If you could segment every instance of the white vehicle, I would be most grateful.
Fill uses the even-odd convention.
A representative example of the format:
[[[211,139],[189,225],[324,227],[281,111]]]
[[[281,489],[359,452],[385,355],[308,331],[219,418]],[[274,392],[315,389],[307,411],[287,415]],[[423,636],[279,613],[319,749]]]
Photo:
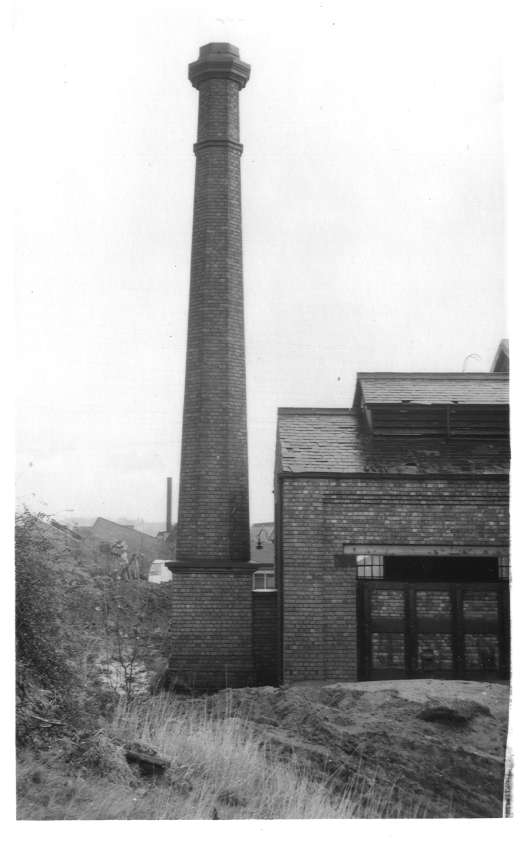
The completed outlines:
[[[151,564],[149,571],[148,581],[152,583],[162,583],[172,581],[172,573],[166,565],[166,560],[154,560]]]

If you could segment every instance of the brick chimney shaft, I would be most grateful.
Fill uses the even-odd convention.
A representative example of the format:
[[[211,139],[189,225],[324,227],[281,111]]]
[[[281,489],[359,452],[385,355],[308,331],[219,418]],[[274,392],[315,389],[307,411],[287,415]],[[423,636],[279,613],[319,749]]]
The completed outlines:
[[[189,311],[177,542],[177,560],[248,561],[250,556],[249,527],[247,435],[242,252],[239,120],[239,92],[249,79],[250,67],[240,60],[238,49],[229,44],[213,43],[201,48],[199,59],[189,65],[189,79],[199,91],[198,136],[194,146],[196,165]]]
[[[170,533],[172,529],[172,477],[167,477],[166,504],[166,531]]]

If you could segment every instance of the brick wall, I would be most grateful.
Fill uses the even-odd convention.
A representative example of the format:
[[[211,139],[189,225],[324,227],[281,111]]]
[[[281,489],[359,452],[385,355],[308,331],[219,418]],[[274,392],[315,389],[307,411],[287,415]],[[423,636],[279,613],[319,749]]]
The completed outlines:
[[[355,558],[340,558],[345,543],[356,545],[439,545],[507,546],[509,541],[508,482],[497,479],[429,479],[417,480],[395,479],[296,478],[281,479],[282,497],[278,499],[278,509],[282,511],[279,545],[283,564],[283,675],[285,681],[335,678],[354,681],[357,677],[356,596],[356,575]],[[391,655],[399,650],[390,647]]]
[[[257,686],[268,685],[274,685],[278,683],[278,623],[277,592],[253,592],[252,596],[253,610],[253,651],[256,682]]]
[[[328,679],[356,680],[357,674],[356,634],[356,570],[355,559],[339,559],[320,541],[313,539],[314,520],[307,525],[304,520],[302,526],[304,541],[298,540],[294,532],[287,541],[285,527],[284,594],[283,600],[284,612],[283,640],[284,644],[284,663],[283,676],[285,681]],[[352,562],[345,566],[347,560]]]
[[[169,631],[171,651],[169,670],[171,678],[176,676],[198,690],[214,690],[225,687],[239,687],[254,683],[252,643],[252,580],[249,568],[212,571],[207,565],[204,569],[190,571],[185,569],[178,571],[174,568],[172,586],[172,619]]]
[[[375,480],[354,479],[332,481],[322,486],[321,498],[324,502],[325,529],[330,538],[335,538],[338,531],[342,531],[346,542],[372,542],[386,544],[507,545],[509,539],[508,520],[508,484],[500,480],[459,480],[427,479],[418,481],[401,479]]]

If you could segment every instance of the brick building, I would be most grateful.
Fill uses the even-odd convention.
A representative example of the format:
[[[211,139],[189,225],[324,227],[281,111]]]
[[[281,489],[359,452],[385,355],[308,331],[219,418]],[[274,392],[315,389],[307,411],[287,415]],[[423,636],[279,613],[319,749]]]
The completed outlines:
[[[239,94],[249,80],[250,68],[231,44],[211,43],[201,48],[198,60],[189,65],[189,78],[199,97],[189,314],[176,560],[168,562],[173,575],[170,676],[202,689],[293,681],[421,676],[500,678],[508,676],[509,647],[508,578],[509,552],[508,505],[509,440],[507,343],[501,344],[491,373],[359,373],[351,409],[280,409],[278,417],[275,488],[275,568],[250,560],[240,180]],[[263,528],[258,529],[255,548],[262,544]]]
[[[352,409],[279,409],[276,457],[276,568],[280,618],[280,676],[284,680],[428,677],[506,678],[509,666],[509,508],[509,442],[508,375],[496,369],[495,373],[359,373]]]

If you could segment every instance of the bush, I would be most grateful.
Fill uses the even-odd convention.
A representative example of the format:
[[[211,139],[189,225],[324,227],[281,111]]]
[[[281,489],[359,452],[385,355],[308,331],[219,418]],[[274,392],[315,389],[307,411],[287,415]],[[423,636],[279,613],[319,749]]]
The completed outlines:
[[[98,544],[72,540],[49,524],[43,515],[35,515],[26,510],[17,516],[15,526],[16,570],[17,738],[20,745],[33,738],[38,742],[44,742],[61,731],[69,734],[81,729],[93,729],[102,718],[110,715],[119,695],[124,694],[127,698],[146,691],[162,656],[166,627],[170,613],[170,594],[143,581],[120,581],[107,566],[98,562]]]
[[[16,573],[15,577],[17,692],[22,695],[28,679],[33,680],[44,689],[65,689],[71,680],[71,671],[64,648],[63,631],[63,593],[57,573],[53,566],[53,545],[46,533],[46,527],[40,515],[34,515],[26,510],[15,518]]]

